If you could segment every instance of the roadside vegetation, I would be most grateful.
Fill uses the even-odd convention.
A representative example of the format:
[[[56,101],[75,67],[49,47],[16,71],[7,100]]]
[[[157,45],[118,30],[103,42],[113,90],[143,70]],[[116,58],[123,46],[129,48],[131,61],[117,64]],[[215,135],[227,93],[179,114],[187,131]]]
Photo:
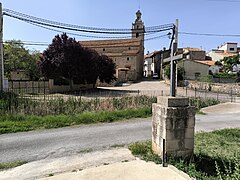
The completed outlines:
[[[0,114],[2,115],[6,114],[17,115],[33,115],[37,116],[58,115],[73,115],[80,114],[84,112],[114,111],[119,110],[131,109],[135,109],[147,107],[151,107],[152,103],[157,101],[157,97],[139,96],[132,96],[114,97],[110,97],[98,98],[100,97],[92,98],[83,98],[80,96],[75,96],[61,97],[61,96],[48,99],[43,97],[34,96],[33,98],[29,97],[19,96],[13,93],[4,93],[0,95]]]
[[[9,169],[12,168],[19,166],[20,166],[27,163],[27,161],[16,161],[14,162],[4,163],[0,163],[0,171],[3,170]]]
[[[103,123],[108,123],[116,121],[134,118],[145,118],[151,116],[151,108],[144,107],[146,108],[133,109],[119,110],[114,111],[84,112],[80,114],[72,115],[51,115],[45,116],[25,115],[27,116],[21,115],[2,115],[0,122],[0,134],[16,132],[36,130],[39,129],[44,129],[57,128],[82,124]]]
[[[119,121],[120,120],[135,118],[144,118],[152,116],[152,103],[156,103],[157,99],[156,97],[140,96],[109,97],[101,98],[93,98],[85,99],[81,97],[70,96],[69,98],[60,97],[46,100],[42,99],[32,99],[28,97],[20,96],[13,93],[2,93],[0,96],[0,134],[34,130],[41,129],[57,128],[82,124],[98,123]],[[219,103],[218,101],[214,100],[191,99],[190,104],[196,106],[197,111],[204,107],[210,106]]]
[[[189,159],[183,159],[173,158],[169,157],[168,164],[171,164],[190,175],[190,177],[193,177],[197,179],[221,180],[225,179],[230,180],[240,180],[240,129],[225,129],[212,132],[205,133],[201,132],[196,134],[195,137],[194,155]],[[150,141],[146,142],[142,142],[131,144],[129,147],[133,155],[137,156],[146,161],[152,161],[158,164],[162,162],[160,157],[154,154],[151,148],[151,142]]]

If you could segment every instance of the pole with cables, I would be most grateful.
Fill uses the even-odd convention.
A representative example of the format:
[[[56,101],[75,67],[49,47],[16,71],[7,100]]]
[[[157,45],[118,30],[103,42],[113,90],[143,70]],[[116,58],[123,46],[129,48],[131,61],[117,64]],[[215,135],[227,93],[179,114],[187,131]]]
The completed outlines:
[[[176,91],[177,77],[176,79],[177,73],[177,62],[173,60],[173,57],[176,55],[178,43],[178,19],[176,19],[176,24],[174,25],[172,38],[171,43],[171,65],[170,74],[171,72],[170,77],[170,96],[175,97],[176,95]]]
[[[2,7],[2,3],[0,3],[0,92],[3,92],[4,80],[4,72],[3,57],[3,18]]]

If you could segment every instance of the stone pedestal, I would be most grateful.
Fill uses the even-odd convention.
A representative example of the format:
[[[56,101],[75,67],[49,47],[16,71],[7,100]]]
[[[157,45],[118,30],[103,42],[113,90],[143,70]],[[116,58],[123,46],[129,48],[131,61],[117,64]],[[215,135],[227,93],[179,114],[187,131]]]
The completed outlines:
[[[162,156],[163,148],[163,139],[165,139],[166,144],[166,148],[165,148],[167,156],[184,157],[188,157],[193,154],[194,146],[194,138],[195,116],[195,107],[189,106],[189,98],[169,97],[162,96],[157,98],[157,103],[153,103],[152,113],[153,111],[152,122],[152,148],[155,153]]]

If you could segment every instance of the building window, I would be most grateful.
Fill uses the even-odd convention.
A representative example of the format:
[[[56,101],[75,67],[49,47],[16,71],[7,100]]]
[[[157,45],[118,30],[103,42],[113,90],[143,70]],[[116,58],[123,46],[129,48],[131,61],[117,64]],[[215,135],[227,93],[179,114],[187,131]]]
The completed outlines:
[[[103,51],[105,51],[105,48],[103,48]]]
[[[140,37],[139,36],[139,33],[136,33],[136,38]]]
[[[232,48],[229,48],[230,51],[234,51],[236,49]]]
[[[127,58],[128,62],[130,58],[128,56]]]
[[[127,48],[130,50],[131,50],[131,47]]]

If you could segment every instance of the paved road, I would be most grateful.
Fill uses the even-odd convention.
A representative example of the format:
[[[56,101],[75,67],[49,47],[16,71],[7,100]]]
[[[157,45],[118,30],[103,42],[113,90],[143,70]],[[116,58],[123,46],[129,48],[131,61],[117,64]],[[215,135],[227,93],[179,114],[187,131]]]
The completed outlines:
[[[151,118],[147,118],[145,119],[138,119],[107,124],[84,125],[82,126],[71,128],[52,129],[50,130],[38,131],[19,133],[0,135],[0,162],[9,162],[19,160],[33,161],[47,158],[60,157],[80,153],[89,150],[99,150],[108,148],[117,144],[127,144],[138,141],[151,140]],[[240,127],[240,113],[222,114],[215,114],[213,113],[209,115],[196,115],[196,131],[210,131],[216,129],[236,127]]]

